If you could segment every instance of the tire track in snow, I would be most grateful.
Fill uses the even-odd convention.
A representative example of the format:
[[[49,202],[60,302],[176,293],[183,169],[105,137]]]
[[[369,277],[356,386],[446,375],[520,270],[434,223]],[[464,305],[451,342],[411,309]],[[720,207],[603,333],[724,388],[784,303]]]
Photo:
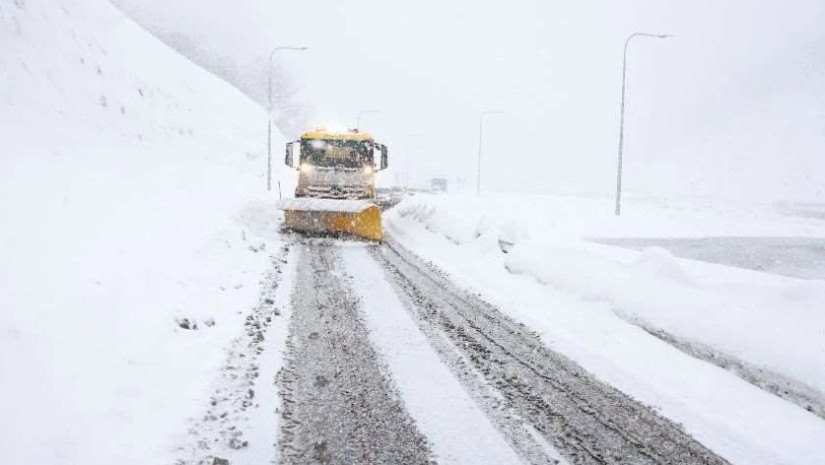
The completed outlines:
[[[529,329],[509,318],[476,296],[456,288],[439,272],[391,241],[388,246],[373,251],[374,256],[385,268],[413,316],[430,330],[444,335],[452,341],[452,347],[461,353],[505,399],[506,406],[527,420],[573,464],[723,464],[727,463],[692,438],[680,427],[614,388],[598,381],[569,359],[546,348]]]
[[[309,240],[301,243],[292,298],[293,309],[287,346],[287,360],[279,382],[284,404],[278,444],[283,464],[432,464],[429,442],[419,431],[407,412],[369,340],[358,298],[343,275],[335,241]]]
[[[392,373],[395,382],[410,412],[422,431],[429,439],[433,453],[440,464],[471,465],[551,465],[566,464],[559,453],[527,422],[506,406],[503,398],[493,387],[486,384],[483,377],[453,346],[448,338],[421,325],[409,313],[393,285],[387,278],[385,271],[368,252],[372,248],[350,247],[339,251],[352,280],[353,288],[361,295],[365,319],[373,342]]]

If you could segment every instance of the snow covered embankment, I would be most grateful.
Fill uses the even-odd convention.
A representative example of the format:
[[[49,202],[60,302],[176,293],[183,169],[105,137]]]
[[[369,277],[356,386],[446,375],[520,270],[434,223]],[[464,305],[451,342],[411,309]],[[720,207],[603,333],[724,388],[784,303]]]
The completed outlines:
[[[19,464],[56,464],[167,463],[188,426],[188,419],[207,403],[215,368],[221,363],[226,342],[243,331],[239,313],[255,305],[259,282],[278,239],[260,236],[244,225],[241,210],[264,184],[261,131],[266,115],[241,94],[171,51],[103,0],[17,0],[0,6],[0,257],[0,353],[0,409],[3,413],[0,447],[5,462]],[[258,232],[273,225],[249,225]]]
[[[627,339],[633,333],[618,327],[613,315],[706,353],[697,354],[741,362],[754,371],[739,375],[756,384],[766,381],[777,389],[795,388],[802,395],[792,399],[805,408],[821,415],[825,390],[825,343],[820,332],[825,328],[825,315],[819,309],[825,300],[825,282],[806,281],[676,258],[658,247],[639,252],[585,242],[584,235],[620,236],[623,232],[642,236],[645,230],[668,229],[677,234],[679,223],[697,226],[686,232],[702,234],[726,231],[731,218],[719,213],[682,211],[677,213],[662,208],[663,221],[648,217],[649,228],[642,220],[617,225],[615,220],[591,217],[587,208],[577,208],[576,198],[562,199],[570,202],[568,213],[554,205],[560,199],[536,197],[489,202],[450,196],[419,196],[406,200],[385,216],[390,236],[452,272],[454,277],[477,289],[486,289],[493,296],[512,305],[526,323],[553,328],[550,336],[555,343],[565,340],[565,345],[581,354],[567,353],[580,361],[592,360],[584,365],[596,370],[598,376],[616,377],[616,381],[641,374],[630,374],[641,367],[616,366],[623,362],[617,353],[632,352],[634,344],[646,345],[641,335],[632,335],[634,341]],[[796,218],[777,224],[777,217],[766,215],[764,225],[751,221],[748,226],[756,235],[766,231],[788,234],[799,227]],[[807,441],[820,436],[822,427],[810,427],[822,419],[806,419],[771,400],[777,416],[796,424],[809,424]],[[742,387],[727,391],[718,384],[715,400],[704,399],[702,408],[685,416],[687,418],[713,414],[705,410],[726,395],[761,398]],[[677,394],[659,391],[650,377],[640,385],[641,378],[626,385],[640,389],[634,396],[654,388],[651,400]],[[786,438],[780,454],[806,464],[802,440],[793,446]],[[730,415],[717,420],[743,431],[748,428]],[[806,234],[823,228],[810,222]],[[594,352],[602,345],[617,354]],[[664,354],[648,354],[651,360],[665,359]],[[727,368],[734,372],[743,365],[728,363]],[[695,425],[706,429],[708,416]],[[579,207],[593,200],[579,200]],[[665,381],[671,375],[656,374]],[[513,292],[533,294],[516,297]],[[686,405],[683,397],[676,405]],[[612,211],[605,205],[605,216]]]

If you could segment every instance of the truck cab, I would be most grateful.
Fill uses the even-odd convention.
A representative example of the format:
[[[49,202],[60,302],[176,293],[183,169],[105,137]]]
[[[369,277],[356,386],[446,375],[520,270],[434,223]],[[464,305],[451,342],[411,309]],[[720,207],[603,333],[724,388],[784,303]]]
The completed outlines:
[[[305,197],[331,199],[374,199],[376,195],[375,184],[376,172],[388,167],[387,147],[383,144],[376,143],[371,135],[356,130],[332,131],[320,127],[313,131],[305,132],[298,140],[287,144],[285,164],[298,171],[298,181],[294,197]]]

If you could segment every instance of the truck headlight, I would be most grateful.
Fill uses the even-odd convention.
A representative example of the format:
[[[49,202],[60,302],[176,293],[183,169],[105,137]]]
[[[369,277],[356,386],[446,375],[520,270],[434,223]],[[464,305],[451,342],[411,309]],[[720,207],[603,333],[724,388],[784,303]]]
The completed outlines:
[[[364,167],[363,172],[368,175],[373,174],[374,170],[374,168],[370,165],[368,165]]]
[[[305,163],[301,163],[299,167],[299,170],[303,173],[308,173],[312,171],[312,165]]]

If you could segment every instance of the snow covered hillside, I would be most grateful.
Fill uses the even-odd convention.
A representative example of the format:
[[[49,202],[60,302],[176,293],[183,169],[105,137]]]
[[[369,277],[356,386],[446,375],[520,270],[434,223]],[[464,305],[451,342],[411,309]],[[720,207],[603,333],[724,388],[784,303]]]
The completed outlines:
[[[0,307],[0,451],[6,464],[61,464],[162,463],[171,461],[172,450],[205,397],[227,340],[242,331],[239,312],[255,304],[263,271],[269,264],[261,245],[268,240],[243,224],[244,209],[269,208],[263,201],[250,207],[248,201],[264,190],[266,115],[242,94],[168,49],[104,0],[16,0],[0,4]],[[275,226],[262,224],[256,228],[263,233]]]
[[[735,463],[819,463],[825,459],[821,445],[825,437],[825,312],[825,280],[799,279],[676,257],[662,247],[649,247],[639,251],[595,243],[592,238],[740,236],[746,247],[748,236],[825,237],[825,220],[787,216],[767,206],[715,206],[635,199],[622,218],[614,218],[610,199],[505,195],[486,198],[420,194],[405,200],[387,215],[389,237],[450,273],[452,277],[513,314],[515,318],[539,332],[547,345],[573,358],[598,377],[647,403],[661,407],[664,415],[684,424],[693,436]],[[750,444],[745,452],[737,442]]]

